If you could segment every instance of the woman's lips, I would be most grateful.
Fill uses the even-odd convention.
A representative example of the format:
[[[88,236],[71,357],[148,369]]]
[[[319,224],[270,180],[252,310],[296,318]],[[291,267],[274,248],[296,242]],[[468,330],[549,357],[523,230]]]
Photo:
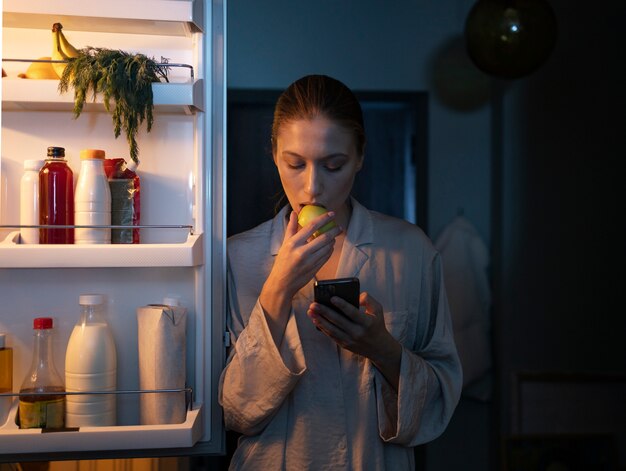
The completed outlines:
[[[305,203],[301,203],[300,205],[300,209],[301,209],[305,206],[316,206],[321,207],[325,209],[327,209],[326,206],[320,203],[314,202],[307,202]]]

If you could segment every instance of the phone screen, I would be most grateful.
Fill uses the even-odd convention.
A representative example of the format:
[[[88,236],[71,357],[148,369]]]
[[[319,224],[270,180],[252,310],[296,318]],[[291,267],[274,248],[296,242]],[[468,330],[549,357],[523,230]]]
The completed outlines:
[[[345,300],[350,303],[358,309],[359,307],[360,284],[358,278],[354,277],[352,278],[346,278],[323,280],[316,280],[314,286],[314,295],[315,301],[338,311],[337,307],[331,303],[330,298],[333,296],[337,296]]]

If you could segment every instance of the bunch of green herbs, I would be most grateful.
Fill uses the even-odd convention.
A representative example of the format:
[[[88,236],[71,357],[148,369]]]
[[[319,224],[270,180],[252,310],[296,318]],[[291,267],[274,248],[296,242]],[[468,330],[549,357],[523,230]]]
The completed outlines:
[[[79,56],[69,59],[60,81],[59,92],[65,94],[71,86],[74,90],[74,117],[78,118],[90,93],[94,102],[98,94],[102,95],[105,108],[112,116],[115,138],[118,138],[123,129],[130,148],[130,158],[138,164],[139,149],[136,136],[141,124],[145,121],[149,133],[153,123],[153,100],[152,83],[159,82],[163,79],[167,82],[168,67],[157,63],[155,60],[142,54],[131,54],[123,51],[104,48],[88,47],[79,50]]]

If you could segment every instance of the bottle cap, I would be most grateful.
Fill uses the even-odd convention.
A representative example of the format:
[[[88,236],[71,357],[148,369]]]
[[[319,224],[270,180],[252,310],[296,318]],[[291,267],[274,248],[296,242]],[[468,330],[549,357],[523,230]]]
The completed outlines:
[[[33,322],[33,329],[49,329],[53,328],[53,319],[49,317],[42,317],[38,318],[35,318]]]
[[[0,333],[0,348],[5,348],[5,340],[6,334],[4,333]]]
[[[79,304],[82,305],[98,305],[103,304],[104,300],[104,299],[103,295],[99,294],[85,294],[79,296]]]
[[[61,147],[48,147],[47,150],[47,157],[60,158],[66,157],[65,156],[65,148]]]
[[[32,170],[37,171],[41,169],[45,163],[45,160],[39,160],[33,159],[35,160],[28,160],[24,161],[24,170]]]
[[[80,159],[82,160],[105,159],[105,152],[104,150],[96,149],[84,149],[80,151]]]
[[[179,299],[174,297],[165,297],[163,298],[163,302],[162,304],[166,306],[175,307],[180,305]]]

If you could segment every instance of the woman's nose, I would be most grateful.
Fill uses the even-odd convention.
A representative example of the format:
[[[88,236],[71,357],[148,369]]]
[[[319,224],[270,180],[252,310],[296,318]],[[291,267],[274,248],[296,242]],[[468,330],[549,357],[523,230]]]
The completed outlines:
[[[308,195],[313,197],[319,195],[322,190],[322,184],[321,177],[319,172],[315,166],[310,166],[307,172],[305,186],[306,184],[305,190]]]

